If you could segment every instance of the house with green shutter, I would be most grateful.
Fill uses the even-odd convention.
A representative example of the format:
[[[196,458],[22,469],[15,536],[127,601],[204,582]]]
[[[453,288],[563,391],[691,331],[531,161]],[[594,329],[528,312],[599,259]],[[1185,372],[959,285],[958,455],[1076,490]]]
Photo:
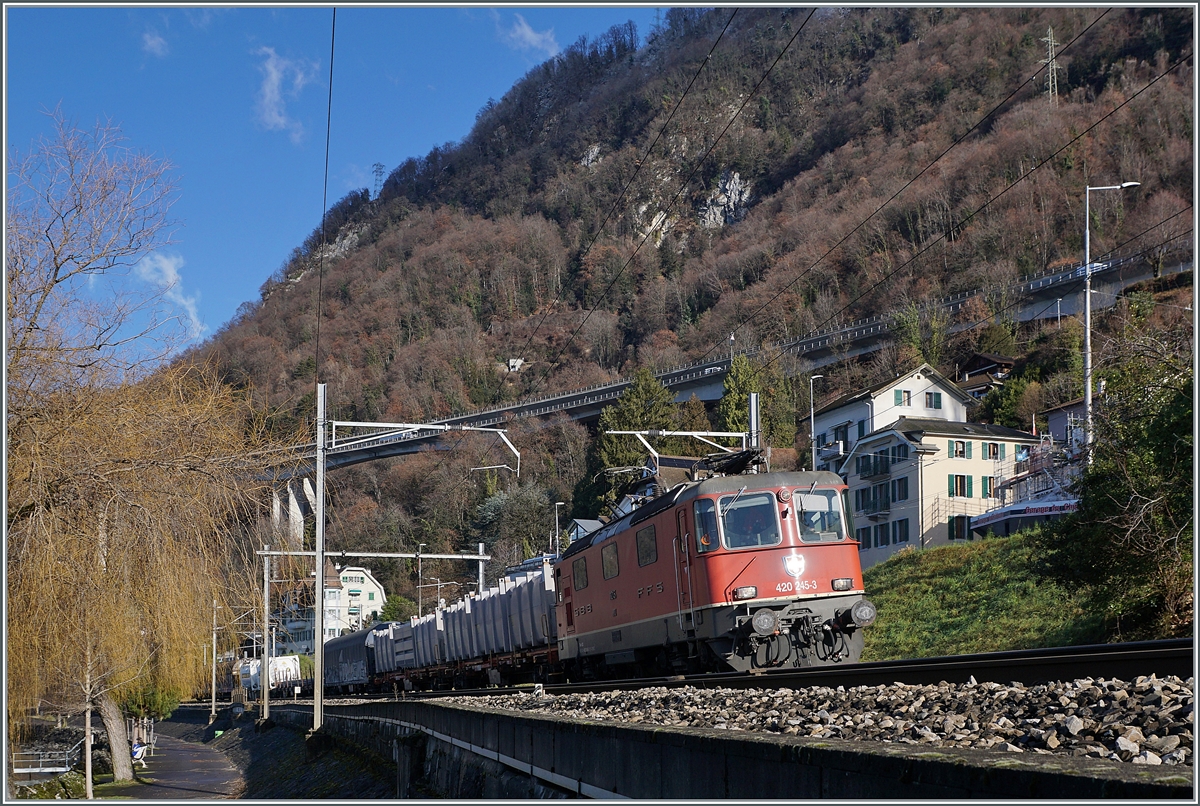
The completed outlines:
[[[849,486],[855,536],[859,542],[861,564],[865,569],[908,547],[923,548],[973,538],[970,519],[1001,506],[1000,485],[1022,472],[1039,440],[1038,436],[1002,426],[903,416],[891,424],[857,440],[840,469]]]
[[[1019,475],[1039,437],[1010,428],[967,422],[967,407],[975,401],[960,387],[926,363],[911,371],[876,385],[838,397],[815,411],[816,469],[837,471],[846,480],[864,569],[909,546],[918,548],[973,538],[970,519],[1001,506],[1000,484]]]
[[[901,417],[911,417],[966,422],[967,406],[975,402],[970,396],[928,364],[923,364],[910,372],[868,388],[843,395],[817,409],[815,413],[813,434],[817,449],[816,469],[841,473],[847,457],[861,439],[893,423]]]

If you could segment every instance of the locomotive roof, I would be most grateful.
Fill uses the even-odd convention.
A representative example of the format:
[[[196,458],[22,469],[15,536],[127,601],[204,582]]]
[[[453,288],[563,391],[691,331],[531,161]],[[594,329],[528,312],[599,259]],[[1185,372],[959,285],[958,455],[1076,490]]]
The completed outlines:
[[[676,486],[654,499],[572,543],[562,554],[563,559],[580,552],[647,519],[680,501],[686,501],[700,495],[716,494],[739,491],[743,488],[758,488],[782,486],[808,487],[814,485],[826,486],[845,483],[838,474],[827,471],[783,471],[761,474],[744,474],[716,477]]]

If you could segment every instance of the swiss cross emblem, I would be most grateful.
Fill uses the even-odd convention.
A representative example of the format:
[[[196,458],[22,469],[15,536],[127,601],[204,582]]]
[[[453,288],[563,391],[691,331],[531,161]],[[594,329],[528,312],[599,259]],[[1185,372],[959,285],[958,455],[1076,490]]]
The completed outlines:
[[[798,577],[804,572],[805,566],[804,555],[789,555],[784,558],[784,565],[786,573],[793,577]]]

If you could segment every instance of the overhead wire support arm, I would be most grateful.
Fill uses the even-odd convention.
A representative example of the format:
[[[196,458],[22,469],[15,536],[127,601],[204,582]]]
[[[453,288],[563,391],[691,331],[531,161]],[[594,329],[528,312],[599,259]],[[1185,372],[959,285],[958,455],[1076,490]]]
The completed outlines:
[[[331,421],[332,434],[330,447],[341,449],[376,440],[402,436],[423,431],[443,432],[458,431],[471,431],[497,434],[514,455],[517,461],[516,476],[520,478],[520,466],[521,456],[520,452],[506,435],[506,429],[451,424],[390,423],[351,421]],[[339,426],[343,428],[369,428],[380,429],[371,433],[350,438],[344,438],[340,444],[337,440],[337,430]]]
[[[492,556],[484,553],[470,554],[466,553],[452,554],[437,554],[409,552],[404,553],[338,551],[326,551],[326,556],[333,557],[356,558],[393,559],[415,559],[419,557],[426,559],[466,560],[477,561],[490,561]],[[259,550],[254,553],[260,556],[315,556],[316,552],[311,550]]]

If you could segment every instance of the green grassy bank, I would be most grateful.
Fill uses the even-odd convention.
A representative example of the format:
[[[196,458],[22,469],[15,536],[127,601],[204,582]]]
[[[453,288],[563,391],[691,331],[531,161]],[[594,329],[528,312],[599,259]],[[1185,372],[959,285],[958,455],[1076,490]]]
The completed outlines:
[[[907,550],[864,572],[865,589],[879,611],[877,622],[865,632],[864,662],[1104,642],[1103,620],[1088,607],[1087,594],[1069,591],[1054,583],[1040,578],[1031,570],[1035,557],[1031,534],[1024,533],[1005,538],[993,538],[920,550]]]

